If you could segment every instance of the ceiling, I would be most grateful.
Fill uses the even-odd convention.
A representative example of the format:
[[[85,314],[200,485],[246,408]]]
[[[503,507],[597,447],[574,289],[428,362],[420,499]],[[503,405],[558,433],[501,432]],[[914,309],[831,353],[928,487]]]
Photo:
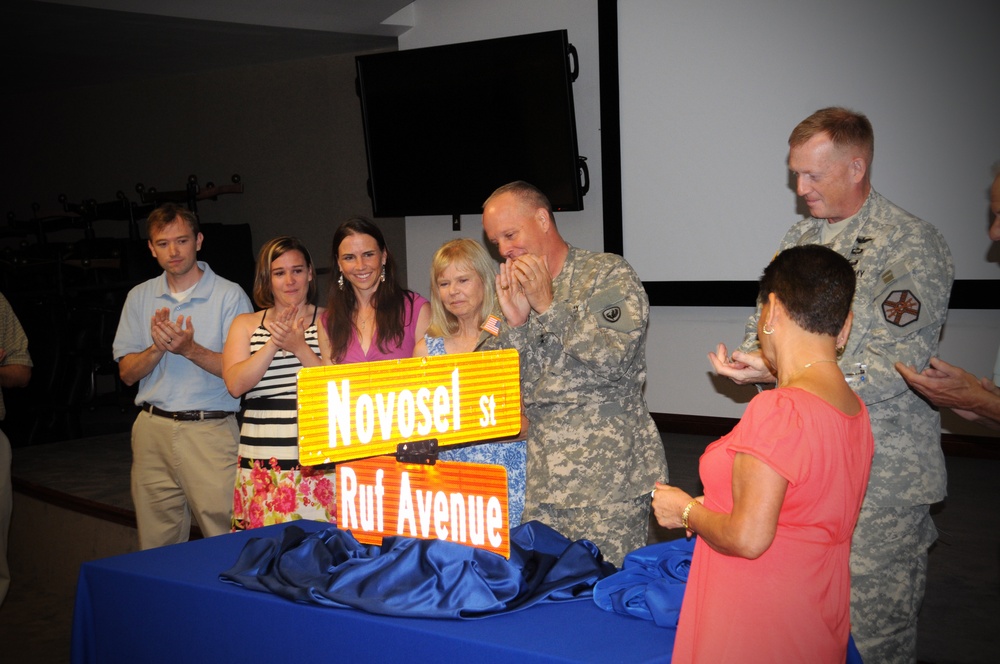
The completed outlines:
[[[42,2],[31,0],[4,0],[0,7],[0,96],[28,94],[45,90],[58,90],[257,64],[397,47],[397,37],[412,26],[412,0],[71,0],[60,2]]]

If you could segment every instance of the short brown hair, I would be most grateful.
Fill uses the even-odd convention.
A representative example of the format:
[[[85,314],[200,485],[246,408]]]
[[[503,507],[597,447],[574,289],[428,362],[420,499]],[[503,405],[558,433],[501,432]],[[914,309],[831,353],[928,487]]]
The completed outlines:
[[[856,285],[856,276],[848,260],[836,252],[822,245],[796,245],[780,252],[765,269],[761,278],[758,299],[759,304],[766,303],[769,293],[774,293],[795,323],[809,332],[836,336],[843,326],[851,307]]]
[[[866,115],[841,107],[829,107],[818,110],[798,124],[793,130],[788,140],[789,147],[795,147],[801,145],[820,133],[826,133],[838,149],[853,147],[862,151],[869,167],[873,161],[874,138],[872,126]]]
[[[519,180],[504,185],[496,189],[487,199],[483,204],[483,210],[487,207],[492,200],[504,194],[510,193],[515,196],[521,203],[534,209],[541,207],[545,209],[549,214],[550,220],[552,217],[552,206],[547,196],[539,189],[535,186],[527,182]]]
[[[147,235],[150,240],[154,232],[158,232],[168,225],[179,219],[186,223],[196,237],[200,232],[200,227],[195,213],[182,206],[172,203],[167,203],[158,207],[151,212],[147,219]]]

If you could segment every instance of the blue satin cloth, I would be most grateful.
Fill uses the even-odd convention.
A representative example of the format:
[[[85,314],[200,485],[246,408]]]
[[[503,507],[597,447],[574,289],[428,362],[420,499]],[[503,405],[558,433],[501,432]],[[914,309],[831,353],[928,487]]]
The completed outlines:
[[[655,622],[658,626],[676,628],[694,549],[695,539],[680,538],[643,547],[627,554],[624,559],[621,571],[597,582],[592,595],[596,604],[603,609]]]
[[[247,542],[234,566],[220,575],[221,580],[297,601],[333,607],[349,607],[383,615],[460,619],[479,618],[523,609],[538,603],[591,599],[594,583],[617,572],[615,566],[603,560],[596,545],[587,540],[571,541],[543,523],[532,521],[510,530],[511,551],[509,560],[497,554],[451,542],[400,537],[385,537],[381,546],[359,544],[349,531],[330,528],[309,534],[294,525],[283,530],[281,538],[253,538]]]
[[[676,629],[693,555],[696,538],[684,538],[648,545],[625,555],[621,571],[597,581],[593,590],[593,601],[604,610],[652,621],[658,626]],[[853,639],[849,636],[846,664],[864,664]]]

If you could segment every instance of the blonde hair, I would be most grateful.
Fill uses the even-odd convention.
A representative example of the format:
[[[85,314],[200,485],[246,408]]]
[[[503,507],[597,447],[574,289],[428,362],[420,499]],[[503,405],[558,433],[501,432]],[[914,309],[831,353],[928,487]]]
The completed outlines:
[[[441,274],[451,265],[470,268],[475,272],[482,283],[484,295],[479,317],[480,325],[497,307],[495,284],[496,267],[494,262],[484,247],[478,242],[469,238],[462,238],[445,242],[436,252],[432,260],[430,271],[431,320],[427,332],[428,336],[449,337],[455,334],[459,328],[459,320],[445,308],[438,291],[437,282]]]

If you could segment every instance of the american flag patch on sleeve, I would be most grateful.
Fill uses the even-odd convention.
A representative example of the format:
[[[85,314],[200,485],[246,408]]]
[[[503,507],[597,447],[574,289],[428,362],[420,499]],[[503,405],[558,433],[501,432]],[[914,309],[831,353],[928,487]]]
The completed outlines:
[[[501,320],[496,316],[491,314],[480,328],[495,336],[499,335]]]

